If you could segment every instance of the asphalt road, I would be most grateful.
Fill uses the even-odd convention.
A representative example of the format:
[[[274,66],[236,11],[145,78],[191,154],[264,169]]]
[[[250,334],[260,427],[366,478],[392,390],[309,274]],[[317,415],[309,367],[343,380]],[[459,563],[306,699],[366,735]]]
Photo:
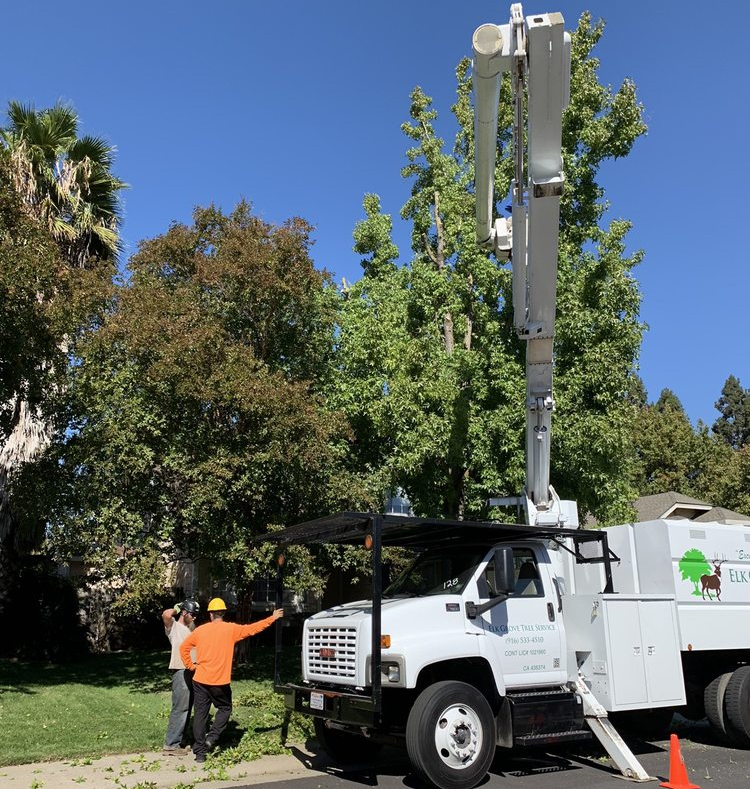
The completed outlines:
[[[594,743],[571,744],[552,750],[530,750],[510,756],[504,755],[499,751],[488,776],[480,786],[484,789],[608,789],[618,789],[619,772],[613,769],[605,753]],[[675,728],[679,736],[682,755],[688,771],[689,781],[705,789],[747,789],[750,784],[750,751],[738,750],[719,745],[705,723]],[[408,761],[400,751],[388,749],[375,766],[346,771],[331,765],[322,757],[311,758],[299,751],[298,758],[309,767],[310,776],[273,783],[274,789],[357,789],[362,786],[376,786],[385,789],[422,789],[422,783],[410,773]],[[650,742],[628,738],[628,744],[651,775],[661,781],[669,779],[669,740]],[[645,786],[657,787],[659,783],[651,782]]]

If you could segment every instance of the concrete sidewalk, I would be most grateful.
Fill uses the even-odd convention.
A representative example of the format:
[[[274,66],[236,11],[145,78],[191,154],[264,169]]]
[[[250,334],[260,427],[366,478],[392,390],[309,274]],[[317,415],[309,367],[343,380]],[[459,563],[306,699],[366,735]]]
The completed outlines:
[[[228,768],[212,763],[211,756],[204,765],[196,764],[191,753],[179,756],[171,756],[158,752],[100,757],[96,759],[75,759],[64,761],[0,767],[0,789],[99,789],[169,789],[194,787],[198,789],[224,789],[242,784],[262,784],[311,775],[311,771],[324,770],[328,762],[323,755],[313,754],[298,746],[291,746],[288,754],[264,757]]]

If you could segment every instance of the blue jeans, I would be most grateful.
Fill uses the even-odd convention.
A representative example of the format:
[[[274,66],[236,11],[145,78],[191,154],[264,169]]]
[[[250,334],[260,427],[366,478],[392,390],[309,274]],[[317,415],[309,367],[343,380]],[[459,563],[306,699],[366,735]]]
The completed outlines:
[[[185,735],[188,729],[188,723],[193,701],[192,672],[185,669],[174,670],[172,681],[172,706],[164,746],[166,748],[179,748],[185,741]]]

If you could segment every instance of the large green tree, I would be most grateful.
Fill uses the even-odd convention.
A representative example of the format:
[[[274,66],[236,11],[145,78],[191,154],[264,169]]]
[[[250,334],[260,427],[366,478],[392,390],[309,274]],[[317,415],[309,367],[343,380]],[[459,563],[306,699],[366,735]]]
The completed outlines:
[[[721,396],[714,406],[722,414],[715,422],[712,429],[726,444],[734,449],[739,449],[750,442],[750,391],[743,388],[739,380],[734,376],[730,374],[722,389]]]
[[[64,360],[58,346],[64,330],[63,308],[71,295],[69,285],[70,279],[54,242],[46,228],[30,215],[15,187],[7,163],[0,157],[0,446],[5,445],[21,417],[20,410],[47,407],[50,387]]]
[[[664,389],[655,403],[642,406],[633,420],[632,427],[635,452],[634,484],[639,496],[673,491],[707,500],[717,504],[722,503],[716,498],[721,496],[717,488],[716,476],[720,467],[729,461],[730,450],[711,437],[705,425],[699,424],[697,428],[693,428],[679,399],[671,389]]]
[[[524,348],[512,329],[510,272],[490,259],[474,240],[473,155],[473,120],[469,63],[464,60],[457,69],[457,98],[453,111],[459,126],[453,150],[448,152],[435,130],[436,111],[420,87],[411,92],[410,120],[402,127],[412,143],[402,175],[412,181],[412,193],[401,214],[412,223],[412,259],[407,266],[397,266],[389,216],[382,213],[376,195],[365,197],[365,218],[355,230],[355,249],[363,255],[363,278],[345,292],[341,322],[335,400],[348,413],[357,437],[354,466],[369,473],[373,491],[402,486],[421,513],[458,516],[486,514],[484,502],[493,494],[519,492],[524,477]],[[603,161],[625,156],[645,128],[634,85],[626,80],[615,93],[599,83],[593,50],[604,30],[584,14],[573,36],[571,103],[564,116],[563,141],[567,188],[561,205],[559,291],[555,374],[558,409],[554,420],[552,481],[563,496],[577,499],[581,508],[604,520],[625,517],[632,494],[627,478],[631,452],[629,421],[634,411],[626,395],[636,362],[643,330],[638,318],[640,295],[632,270],[641,256],[624,252],[629,223],[619,220],[602,225],[607,204],[596,176]],[[503,83],[498,133],[497,195],[508,194],[512,168],[509,146],[511,119],[510,89],[507,80]]]
[[[0,158],[5,209],[15,200],[16,226],[5,233],[6,248],[19,247],[16,239],[35,222],[40,226],[26,241],[32,242],[20,251],[15,281],[6,286],[7,301],[0,308],[1,318],[13,333],[4,345],[1,363],[13,385],[4,387],[2,411],[7,418],[0,433],[0,604],[2,608],[18,546],[32,534],[40,534],[39,523],[28,524],[17,514],[10,491],[13,477],[45,450],[51,435],[54,404],[79,332],[95,321],[101,299],[111,282],[118,243],[118,195],[124,184],[111,173],[113,148],[99,138],[78,136],[78,119],[73,109],[60,105],[40,111],[11,101],[8,110],[8,124],[0,130]],[[31,293],[37,304],[24,314],[21,309],[23,298],[28,307]],[[39,241],[43,230],[54,240],[54,244]],[[55,246],[55,266],[48,265]]]
[[[61,558],[82,554],[93,571],[91,578],[117,591],[116,609],[132,610],[164,589],[163,561],[183,556],[209,561],[217,575],[242,588],[262,569],[263,557],[248,550],[249,539],[260,532],[320,514],[353,493],[338,472],[347,437],[345,420],[328,410],[320,392],[330,368],[336,295],[327,275],[316,270],[310,258],[310,226],[296,218],[277,228],[256,217],[243,202],[230,215],[212,207],[196,209],[192,226],[175,224],[163,235],[145,242],[130,262],[130,280],[120,291],[102,326],[78,346],[80,363],[70,370],[69,411],[44,462],[35,471],[56,481],[48,513],[52,544]]]

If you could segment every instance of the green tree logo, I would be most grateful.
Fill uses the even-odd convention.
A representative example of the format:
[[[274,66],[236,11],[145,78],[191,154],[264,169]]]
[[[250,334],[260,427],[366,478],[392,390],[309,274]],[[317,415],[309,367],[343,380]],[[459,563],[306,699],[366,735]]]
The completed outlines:
[[[694,589],[692,594],[696,596],[700,596],[701,592],[699,588],[699,584],[701,580],[701,576],[706,575],[711,573],[712,569],[703,553],[699,550],[694,548],[685,552],[678,565],[682,579],[694,583]]]

